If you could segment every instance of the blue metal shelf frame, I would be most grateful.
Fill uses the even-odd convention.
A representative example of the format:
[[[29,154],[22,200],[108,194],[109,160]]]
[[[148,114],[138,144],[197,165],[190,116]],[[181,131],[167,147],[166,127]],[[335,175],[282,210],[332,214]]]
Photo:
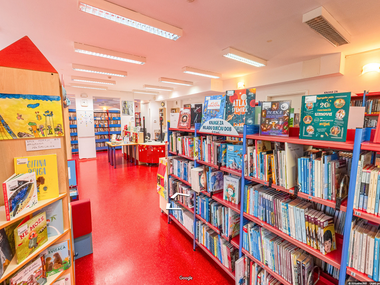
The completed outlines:
[[[77,136],[77,133],[70,133],[70,136]]]
[[[70,125],[70,128],[77,128],[77,125]]]

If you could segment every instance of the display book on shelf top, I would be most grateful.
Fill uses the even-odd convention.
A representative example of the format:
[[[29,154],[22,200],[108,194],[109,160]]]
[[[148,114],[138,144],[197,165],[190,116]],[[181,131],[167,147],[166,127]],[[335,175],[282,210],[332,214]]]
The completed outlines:
[[[69,215],[69,198],[68,171],[66,151],[66,143],[65,136],[58,137],[62,148],[56,149],[50,149],[34,151],[26,151],[26,139],[18,139],[4,140],[0,141],[0,163],[2,166],[0,173],[0,181],[4,181],[14,174],[14,157],[33,156],[40,155],[53,154],[57,154],[58,170],[58,177],[59,197],[52,199],[39,201],[29,212],[10,221],[6,221],[4,207],[1,208],[0,217],[0,229],[19,222],[28,215],[40,210],[58,200],[62,200],[63,220],[64,231],[62,234],[52,237],[36,251],[29,255],[29,257],[21,263],[17,264],[15,257],[10,263],[0,280],[2,282],[10,277],[17,272],[26,264],[50,246],[56,243],[69,240],[70,256],[73,261],[73,253]],[[3,83],[0,88],[0,93],[46,95],[61,96],[61,86],[59,82],[59,75],[55,73],[35,71],[19,69],[0,67],[0,74],[3,79]],[[71,273],[71,284],[75,284],[75,279],[73,265],[62,273],[49,277],[46,284],[52,284],[63,275]],[[0,194],[0,205],[4,205],[4,199]],[[42,84],[31,84],[31,82],[39,82]],[[32,138],[37,140],[47,138]],[[64,135],[70,135],[69,133]]]
[[[338,251],[336,251],[326,255],[322,255],[314,250],[308,246],[300,243],[298,241],[287,236],[282,236],[287,240],[293,243],[302,246],[300,247],[310,253],[322,258],[322,260],[338,268],[340,267],[340,250],[338,244]],[[276,185],[271,183],[273,181],[266,181],[256,178],[252,178],[246,177],[247,179],[255,181],[261,183],[265,185],[270,185],[275,189],[293,194],[295,189],[288,189]],[[284,234],[272,226],[264,222],[264,223],[258,219],[254,219],[246,213],[244,213],[244,216],[260,224],[265,228],[281,236]],[[292,143],[322,146],[326,145],[323,141],[319,141],[301,140],[294,138],[288,138]],[[302,198],[306,198],[320,204],[334,208],[335,202],[329,200],[319,199],[311,197],[307,197],[300,195]],[[338,146],[342,146],[342,149],[353,149],[353,140],[351,141],[352,136],[348,136],[348,140],[350,140],[346,144],[342,143],[338,145],[334,145],[331,147],[339,149]],[[271,141],[275,141],[278,139],[275,137],[267,137],[256,135],[250,135],[249,137],[253,139],[259,140],[263,140],[267,139]],[[345,211],[346,207],[346,201],[344,201],[340,209]],[[350,275],[355,275],[354,270],[347,269],[347,273],[353,273]],[[222,167],[221,169],[226,170],[235,174],[236,174],[236,171],[231,171]],[[213,164],[214,168],[220,168],[218,164]],[[284,138],[279,138],[279,142],[284,142]],[[363,143],[364,145],[367,144],[366,149],[369,149],[369,143]],[[354,214],[359,215],[361,214],[356,210]],[[360,280],[368,280],[368,277],[366,278],[359,279]],[[185,130],[174,130],[177,131],[187,131]],[[340,236],[337,241],[341,240]],[[209,165],[209,163],[205,163],[203,164]]]

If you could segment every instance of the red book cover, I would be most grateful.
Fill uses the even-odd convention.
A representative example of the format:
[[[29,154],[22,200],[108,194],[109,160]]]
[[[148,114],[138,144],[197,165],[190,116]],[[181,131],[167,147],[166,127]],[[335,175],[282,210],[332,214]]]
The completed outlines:
[[[183,129],[190,129],[191,123],[191,109],[189,108],[183,108],[182,110],[181,108],[178,124],[178,128]]]

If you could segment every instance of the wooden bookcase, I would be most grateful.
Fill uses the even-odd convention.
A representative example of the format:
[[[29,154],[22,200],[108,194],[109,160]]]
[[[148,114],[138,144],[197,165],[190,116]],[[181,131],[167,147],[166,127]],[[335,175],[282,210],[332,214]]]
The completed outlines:
[[[73,249],[71,229],[71,222],[69,210],[70,204],[67,157],[66,136],[70,136],[70,133],[66,133],[65,136],[55,137],[59,139],[61,144],[61,148],[35,151],[26,151],[26,139],[18,139],[4,140],[0,141],[0,162],[1,166],[0,177],[0,182],[4,181],[14,174],[14,157],[23,156],[29,156],[53,154],[57,154],[59,189],[59,197],[48,200],[39,201],[37,205],[24,215],[18,217],[11,221],[6,221],[5,212],[4,207],[0,208],[0,230],[5,227],[20,220],[24,217],[60,199],[62,200],[64,225],[64,233],[54,237],[49,237],[49,241],[28,257],[26,261],[19,264],[13,259],[0,280],[2,282],[13,275],[24,265],[30,261],[45,249],[54,244],[65,240],[69,240],[71,251],[71,267],[63,272],[49,277],[46,285],[52,284],[61,276],[70,273],[72,285],[76,284],[75,283]],[[45,72],[5,67],[0,67],[0,93],[17,94],[27,94],[40,95],[61,96],[61,86],[58,73]],[[0,206],[4,205],[3,195],[0,195]],[[43,137],[41,138],[27,138],[29,139],[47,139]],[[64,117],[68,112],[62,112]]]

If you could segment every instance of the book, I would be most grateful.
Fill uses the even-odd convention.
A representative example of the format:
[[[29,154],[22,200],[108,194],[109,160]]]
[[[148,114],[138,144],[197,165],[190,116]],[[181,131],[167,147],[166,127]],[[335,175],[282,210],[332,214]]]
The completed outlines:
[[[225,175],[224,178],[224,186],[223,199],[230,202],[235,204],[239,204],[240,200],[240,177],[233,176],[229,175]]]
[[[207,175],[205,170],[204,167],[199,167],[195,168],[192,168],[191,171],[191,185],[193,190],[197,192],[200,192],[206,190],[207,184],[206,186],[207,180]]]
[[[235,128],[237,132],[242,133],[244,125],[254,125],[255,111],[255,106],[256,88],[249,89],[233,90],[226,91],[226,105],[225,120],[231,124]]]
[[[13,276],[9,278],[9,284],[12,285],[42,285],[47,283],[46,275],[45,273],[44,258],[42,257],[37,257],[37,258],[30,262],[24,266],[19,270]]]
[[[301,111],[300,130],[299,139],[309,139],[331,141],[345,142],[346,140],[347,128],[351,95],[350,91],[345,93],[339,93],[304,96],[302,98]]]
[[[194,107],[191,108],[191,126],[193,126],[197,123],[201,123],[202,119],[202,104],[194,104]]]
[[[227,146],[226,165],[227,168],[231,168],[232,169],[241,171],[242,169],[242,160],[243,146],[241,145],[228,144]]]
[[[55,198],[59,196],[58,170],[57,161],[57,154],[50,154],[48,155],[17,157],[14,158],[14,163],[15,173],[19,174],[24,173],[30,173],[34,172],[36,175],[36,179],[38,195],[38,201]]]
[[[62,200],[59,200],[49,205],[34,213],[33,212],[33,216],[36,216],[43,212],[47,213],[46,214],[47,230],[48,237],[52,237],[54,236],[63,234],[64,231],[63,218]]]
[[[46,276],[48,277],[59,273],[69,268],[70,268],[71,264],[70,252],[69,247],[69,241],[67,240],[65,241],[54,245],[49,247],[44,253],[45,262],[46,270]]]
[[[226,98],[225,94],[221,95],[207,96],[205,98],[203,109],[202,121],[202,125],[206,122],[212,119],[224,119],[225,117],[225,110]]]
[[[1,264],[0,269],[0,276],[2,276],[10,263],[14,255],[12,252],[8,238],[5,229],[1,229],[0,232],[0,260]]]
[[[191,109],[189,108],[181,108],[179,118],[178,124],[178,128],[186,129],[190,129],[191,123]]]
[[[261,113],[260,134],[263,135],[288,136],[289,136],[289,122],[290,109],[291,101],[274,101],[270,102],[261,102],[261,106],[262,108]]]
[[[19,263],[26,259],[29,255],[35,251],[48,241],[46,220],[46,216],[45,212],[44,212],[30,219],[28,217],[23,220],[14,231],[16,256],[17,258],[17,263]]]
[[[6,217],[7,221],[9,221],[20,215],[24,214],[36,205],[38,201],[37,194],[36,174],[33,171],[32,173],[18,174],[14,174],[3,183],[3,191]]]

